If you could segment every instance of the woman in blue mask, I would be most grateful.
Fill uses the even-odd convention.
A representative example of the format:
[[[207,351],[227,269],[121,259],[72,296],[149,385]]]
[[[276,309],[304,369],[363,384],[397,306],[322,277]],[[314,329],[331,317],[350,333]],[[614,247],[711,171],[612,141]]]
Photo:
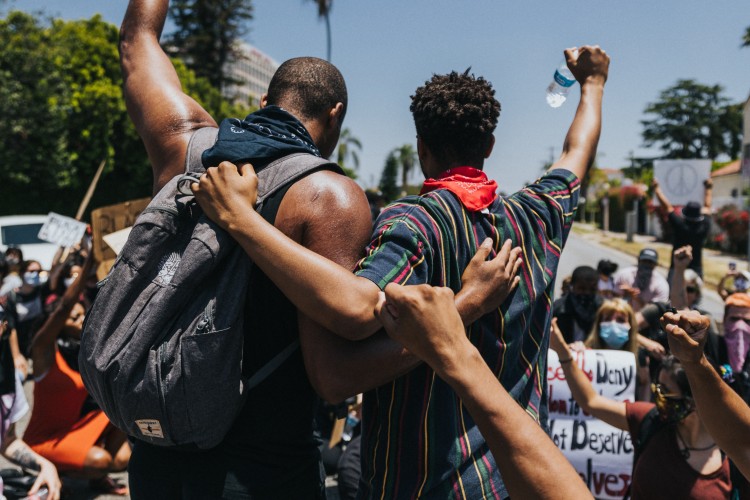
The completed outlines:
[[[635,314],[631,306],[624,299],[612,299],[604,302],[597,311],[593,327],[589,335],[583,343],[586,348],[597,349],[610,349],[627,351],[637,354],[638,346],[638,332]]]

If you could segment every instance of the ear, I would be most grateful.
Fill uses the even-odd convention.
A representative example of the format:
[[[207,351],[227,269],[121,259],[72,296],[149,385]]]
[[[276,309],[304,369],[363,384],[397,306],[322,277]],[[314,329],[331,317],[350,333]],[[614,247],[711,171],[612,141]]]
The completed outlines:
[[[420,160],[423,160],[430,154],[429,149],[419,135],[417,135],[417,154]]]
[[[339,102],[332,108],[331,108],[328,114],[328,126],[337,126],[343,121],[344,109],[343,103]]]
[[[491,137],[490,143],[488,147],[485,152],[484,156],[485,160],[487,157],[488,159],[491,154],[495,144],[495,140],[494,133]]]
[[[265,108],[267,105],[267,99],[268,95],[267,93],[263,93],[260,99],[259,105],[260,103],[260,108]]]

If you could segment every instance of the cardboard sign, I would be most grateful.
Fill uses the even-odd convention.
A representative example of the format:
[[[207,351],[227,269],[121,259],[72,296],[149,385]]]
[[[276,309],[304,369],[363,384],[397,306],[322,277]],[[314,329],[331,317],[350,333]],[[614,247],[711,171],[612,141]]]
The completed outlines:
[[[621,499],[630,485],[632,471],[633,447],[629,433],[611,426],[584,413],[572,397],[556,353],[549,351],[548,373],[550,436],[582,478],[596,499]],[[635,401],[636,367],[634,355],[629,352],[610,350],[588,350],[583,353],[576,353],[574,360],[587,376],[598,393],[608,398],[620,401]]]
[[[114,205],[98,208],[91,213],[92,220],[91,224],[93,236],[92,247],[96,260],[100,263],[97,272],[98,279],[103,279],[109,271],[117,256],[116,252],[105,242],[104,237],[126,228],[133,226],[138,216],[146,207],[151,200],[150,198],[143,198]]]
[[[655,160],[654,165],[654,177],[659,181],[660,187],[671,204],[677,206],[683,206],[691,201],[698,202],[702,207],[704,196],[704,187],[703,182],[710,177],[711,160]]]
[[[75,219],[52,212],[47,215],[47,219],[39,231],[38,238],[65,248],[71,247],[80,242],[86,231],[87,224],[79,221]]]
[[[118,256],[127,241],[129,235],[132,228],[132,226],[103,236],[104,241]]]

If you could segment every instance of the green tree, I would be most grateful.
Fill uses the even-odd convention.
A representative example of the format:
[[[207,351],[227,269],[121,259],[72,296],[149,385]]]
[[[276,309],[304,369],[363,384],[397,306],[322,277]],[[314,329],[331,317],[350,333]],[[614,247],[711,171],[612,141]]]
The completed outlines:
[[[408,177],[413,170],[418,159],[416,151],[412,144],[405,144],[393,150],[399,164],[401,172],[401,187],[404,192],[407,192],[407,185]]]
[[[330,13],[332,6],[332,0],[310,0],[317,4],[318,9],[318,13],[319,19],[323,19],[325,21],[327,38],[327,61],[331,62],[332,42],[330,20]]]
[[[679,80],[675,85],[661,92],[659,100],[646,106],[645,113],[655,118],[640,121],[644,127],[642,134],[646,147],[657,146],[662,150],[665,158],[700,158],[713,159],[723,154],[736,159],[741,147],[741,133],[742,111],[740,105],[729,103],[729,99],[722,95],[723,89],[720,85],[707,86],[692,80]]]
[[[748,26],[743,37],[743,40],[742,47],[750,47],[750,26]]]
[[[227,63],[239,55],[237,41],[243,38],[249,31],[248,23],[253,17],[253,8],[250,0],[172,0],[169,9],[170,17],[177,29],[166,38],[165,48],[172,56],[179,57],[199,76],[206,78],[217,89],[223,89],[226,85],[235,81],[227,71]]]
[[[122,93],[122,79],[117,46],[118,28],[97,16],[82,21],[42,20],[30,14],[14,11],[0,21],[0,76],[3,82],[0,88],[0,183],[3,187],[0,199],[0,214],[57,212],[73,216],[102,158],[107,160],[107,165],[91,203],[91,208],[151,195],[152,176],[145,149],[127,114]],[[244,115],[248,110],[230,106],[205,79],[198,78],[179,61],[174,61],[184,89],[218,119],[231,115]]]
[[[399,168],[399,162],[394,152],[391,152],[387,158],[382,172],[379,184],[379,188],[387,204],[388,203],[398,198],[400,193],[397,183]]]
[[[336,150],[337,152],[336,162],[345,172],[350,178],[357,179],[356,171],[359,169],[359,157],[357,151],[361,151],[362,147],[361,141],[351,134],[350,129],[344,128],[341,132]],[[349,167],[349,159],[351,156],[351,167]]]

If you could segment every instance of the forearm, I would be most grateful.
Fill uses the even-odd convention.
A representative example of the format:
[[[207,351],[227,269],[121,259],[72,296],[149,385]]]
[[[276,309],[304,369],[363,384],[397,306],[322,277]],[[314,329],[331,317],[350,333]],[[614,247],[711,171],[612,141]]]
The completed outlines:
[[[300,311],[329,330],[351,340],[365,338],[380,329],[380,323],[375,319],[374,309],[379,299],[379,288],[367,279],[356,277],[351,271],[320,255],[296,243],[266,221],[256,211],[242,214],[228,225],[228,231],[252,259]]]
[[[672,307],[678,310],[686,309],[688,307],[685,286],[684,275],[685,269],[680,267],[675,267],[672,278],[672,283],[670,289],[670,299]]]
[[[18,337],[17,330],[14,328],[11,332],[9,339],[9,344],[12,356],[14,360],[22,356],[19,345],[18,341]]]
[[[455,297],[454,302],[464,325],[465,326],[470,325],[482,317],[481,300],[473,294],[465,293],[464,294],[462,289]]]
[[[37,454],[22,440],[16,437],[16,438],[9,442],[2,452],[3,456],[15,464],[26,469],[37,471],[41,470],[42,466],[47,460]]]
[[[698,363],[681,363],[685,370],[701,421],[721,449],[726,452],[746,477],[750,477],[750,408],[719,376],[710,364],[704,355]]]
[[[708,187],[705,189],[704,196],[704,202],[703,206],[704,210],[705,213],[709,214],[711,213],[712,201],[712,187]]]
[[[120,40],[128,42],[132,41],[135,37],[143,35],[152,36],[158,40],[163,30],[168,10],[168,0],[131,0],[127,8],[126,13],[121,26],[120,35]]]
[[[593,81],[584,83],[581,88],[581,98],[573,121],[565,139],[561,156],[559,160],[553,164],[552,169],[563,168],[572,172],[580,179],[586,175],[590,166],[594,161],[601,129],[602,102],[604,87],[604,82]]]
[[[565,378],[574,399],[583,410],[588,413],[592,413],[592,403],[598,395],[594,389],[590,381],[578,365],[573,352],[568,349],[566,354],[560,354],[559,357]]]
[[[667,213],[672,212],[673,208],[667,199],[660,187],[657,187],[654,192],[661,206]]]
[[[420,364],[420,360],[397,342],[389,338],[382,330],[366,339],[359,341],[349,341],[324,330],[305,318],[300,318],[300,339],[307,372],[311,383],[320,396],[328,402],[337,403],[347,398],[379,387],[407,373]]]
[[[457,360],[435,368],[439,375],[450,384],[470,413],[486,440],[500,469],[511,496],[521,498],[591,498],[590,493],[572,466],[541,428],[517,403],[502,386],[473,346],[467,345],[465,355],[455,356]]]

